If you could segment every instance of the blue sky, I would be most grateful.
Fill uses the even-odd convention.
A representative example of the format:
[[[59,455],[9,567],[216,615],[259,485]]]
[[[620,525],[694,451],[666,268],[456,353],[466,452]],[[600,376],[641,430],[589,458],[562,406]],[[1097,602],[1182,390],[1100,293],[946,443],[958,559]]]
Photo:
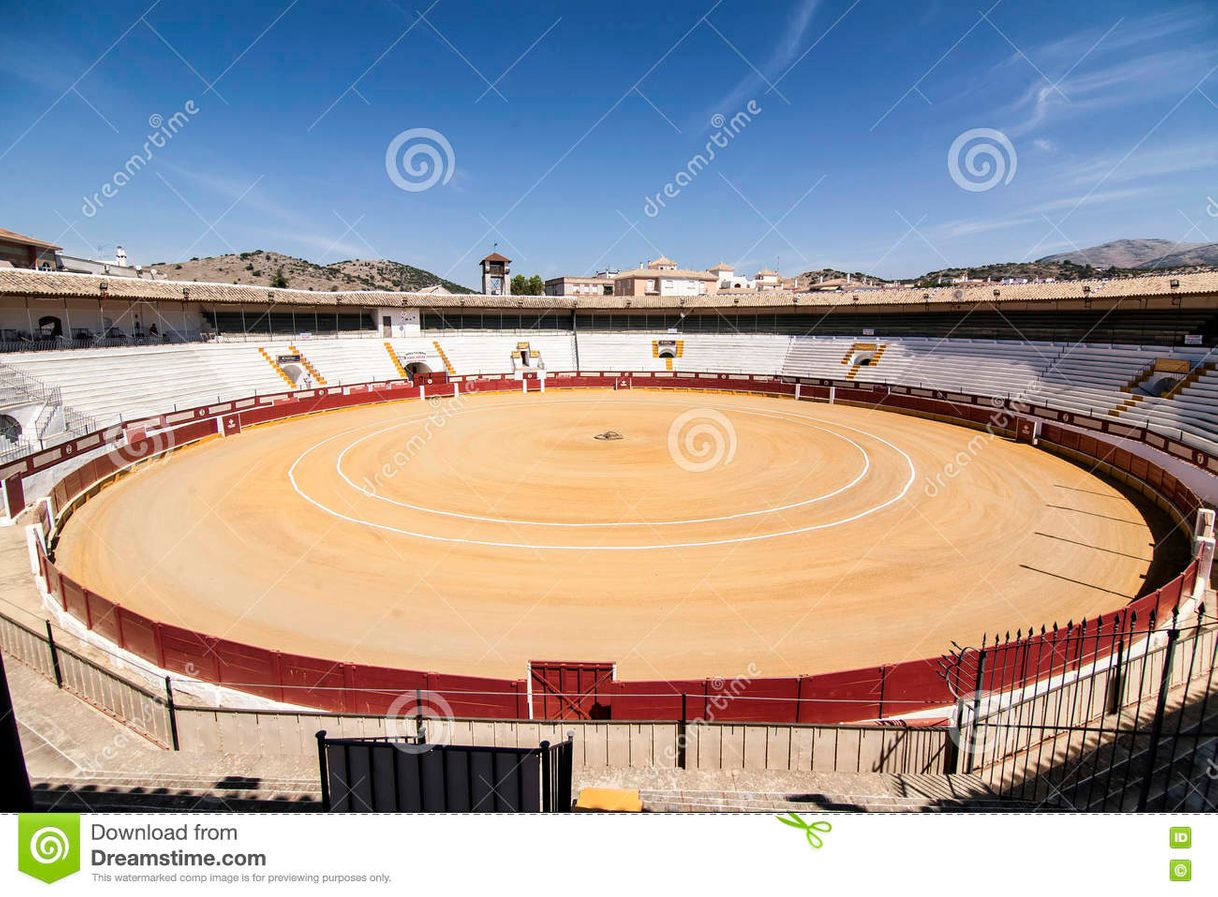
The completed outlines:
[[[723,0],[719,2],[512,3],[395,0],[210,3],[112,1],[86,5],[0,1],[0,226],[57,241],[73,254],[109,254],[121,242],[137,264],[263,247],[325,263],[352,257],[398,258],[472,286],[476,261],[497,241],[518,272],[553,275],[632,265],[662,252],[692,268],[726,261],[746,270],[778,265],[787,274],[827,265],[899,278],[942,267],[1025,259],[1123,237],[1157,237],[1190,242],[1218,241],[1218,14],[1212,3],[1027,0],[910,3],[891,0]],[[441,159],[438,182],[427,190],[400,189],[430,181],[430,168],[403,175],[408,156],[385,157],[396,135],[417,129],[439,132],[450,148],[424,138]],[[102,203],[86,207],[164,120],[188,108],[187,123]],[[999,167],[953,177],[948,158],[959,137],[986,128],[958,145],[957,160],[972,147]],[[750,108],[758,111],[689,175],[720,122]]]

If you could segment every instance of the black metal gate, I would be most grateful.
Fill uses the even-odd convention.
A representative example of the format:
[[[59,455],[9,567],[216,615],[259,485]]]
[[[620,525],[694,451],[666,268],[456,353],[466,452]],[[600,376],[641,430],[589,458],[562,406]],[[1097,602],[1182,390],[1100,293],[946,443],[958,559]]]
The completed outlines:
[[[573,740],[553,745],[543,740],[538,748],[516,748],[426,744],[410,738],[326,739],[324,731],[317,733],[324,810],[335,812],[568,812],[571,807]]]
[[[957,698],[952,724],[953,754],[949,770],[978,776],[998,795],[1043,808],[1088,811],[1218,811],[1218,698],[1214,694],[1214,668],[1218,663],[1218,622],[1200,606],[1193,620],[1181,624],[1173,613],[1167,626],[1157,626],[1153,617],[1141,625],[1135,618],[1107,627],[1084,623],[1041,633],[1036,646],[1008,638],[977,649],[961,649],[945,660],[944,672]]]

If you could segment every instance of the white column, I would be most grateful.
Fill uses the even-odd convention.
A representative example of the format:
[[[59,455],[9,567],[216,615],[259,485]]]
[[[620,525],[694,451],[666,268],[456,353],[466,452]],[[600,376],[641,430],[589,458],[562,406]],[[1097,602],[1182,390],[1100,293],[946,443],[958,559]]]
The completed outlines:
[[[1196,539],[1215,536],[1215,511],[1201,507],[1197,512],[1195,520],[1193,537]]]
[[[1203,600],[1209,585],[1215,553],[1215,539],[1211,537],[1201,537],[1196,544],[1197,575],[1192,597],[1198,601]]]

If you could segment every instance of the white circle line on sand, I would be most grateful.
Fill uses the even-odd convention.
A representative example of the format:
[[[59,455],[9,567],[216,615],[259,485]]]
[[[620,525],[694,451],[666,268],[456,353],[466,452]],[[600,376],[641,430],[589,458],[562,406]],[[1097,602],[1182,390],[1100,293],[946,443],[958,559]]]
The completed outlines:
[[[797,502],[781,506],[712,517],[664,521],[569,522],[524,520],[467,514],[422,506],[394,499],[371,492],[354,483],[343,469],[342,464],[348,452],[364,441],[391,430],[420,423],[422,418],[396,423],[357,438],[339,453],[335,463],[335,469],[341,479],[349,486],[367,498],[426,513],[462,519],[511,525],[571,528],[647,527],[702,524],[778,513],[833,498],[853,488],[867,476],[871,465],[870,456],[865,449],[853,440],[802,417],[733,408],[733,412],[793,421],[828,434],[846,442],[856,449],[864,459],[862,469],[850,482],[828,493]],[[448,416],[456,416],[483,409],[471,409]],[[568,404],[586,404],[586,402],[569,402]],[[664,406],[668,403],[645,403]]]
[[[904,458],[910,472],[909,477],[897,494],[885,501],[843,519],[775,532],[731,538],[693,542],[637,545],[564,545],[517,543],[443,536],[400,528],[378,523],[344,514],[329,507],[304,492],[296,481],[295,472],[301,461],[315,450],[350,431],[344,431],[317,443],[299,455],[288,470],[288,477],[294,491],[303,499],[333,517],[358,525],[434,542],[514,549],[570,551],[647,551],[718,546],[755,542],[801,534],[841,526],[875,514],[904,498],[916,480],[916,468],[911,457],[891,442],[862,429],[837,423],[841,428],[858,432],[890,447]]]

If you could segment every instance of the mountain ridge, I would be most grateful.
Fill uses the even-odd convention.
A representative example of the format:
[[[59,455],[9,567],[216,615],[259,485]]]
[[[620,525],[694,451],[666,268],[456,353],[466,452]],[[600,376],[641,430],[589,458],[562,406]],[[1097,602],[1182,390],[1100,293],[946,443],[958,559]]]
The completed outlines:
[[[1194,264],[1209,265],[1218,264],[1218,243],[1186,243],[1158,238],[1134,239],[1125,238],[1071,251],[1046,256],[1036,261],[1043,263],[1048,263],[1069,261],[1079,265],[1090,265],[1095,268],[1106,269],[1110,267],[1151,270]],[[1181,260],[1191,254],[1199,254],[1205,261],[1190,262]]]
[[[172,279],[201,282],[228,283],[274,287],[279,286],[323,292],[348,291],[395,291],[412,292],[439,285],[453,294],[472,294],[473,290],[428,271],[398,261],[379,259],[353,259],[322,265],[278,252],[259,249],[250,251],[172,262],[158,262],[151,266]]]

